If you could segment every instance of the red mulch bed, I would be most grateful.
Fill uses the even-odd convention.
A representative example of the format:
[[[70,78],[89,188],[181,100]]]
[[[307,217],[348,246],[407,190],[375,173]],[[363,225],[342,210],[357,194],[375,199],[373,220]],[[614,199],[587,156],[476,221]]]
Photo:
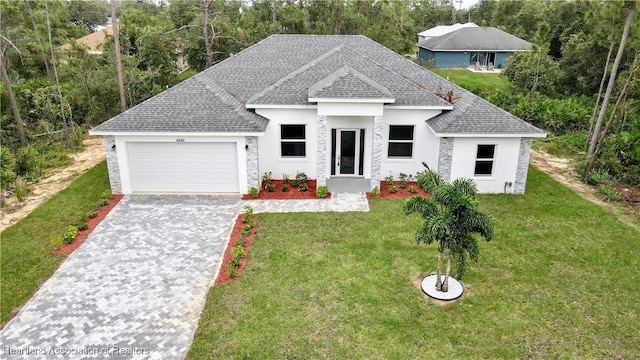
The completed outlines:
[[[395,193],[391,193],[389,190],[390,186],[385,181],[381,181],[379,186],[380,192],[380,197],[375,197],[371,191],[366,193],[368,199],[377,198],[405,198],[420,195],[424,196],[428,196],[429,194],[420,188],[415,181],[408,182],[405,189],[400,188],[399,186],[401,182],[399,181],[393,181],[394,185],[398,191]],[[412,193],[408,190],[412,185],[419,192],[415,193]]]
[[[72,243],[68,244],[63,244],[58,248],[52,251],[53,254],[62,254],[69,255],[79,247],[87,238],[97,226],[117,204],[122,199],[124,195],[113,195],[107,205],[103,206],[98,209],[98,215],[93,218],[89,218],[87,222],[88,229],[80,230]]]
[[[257,215],[253,215],[253,222],[254,226],[252,229],[245,242],[245,254],[241,261],[240,267],[236,271],[236,277],[230,277],[228,271],[230,262],[232,258],[231,249],[235,247],[241,237],[244,225],[243,221],[244,214],[239,214],[236,219],[232,232],[223,257],[221,266],[217,277],[215,281],[215,285],[224,284],[236,280],[244,269],[248,259],[249,251],[253,243],[257,229]]]
[[[262,187],[258,197],[254,198],[247,194],[242,197],[243,200],[253,200],[276,199],[319,199],[316,195],[316,180],[307,180],[308,191],[300,191],[292,185],[291,186],[292,180],[290,180],[289,189],[287,192],[282,192],[282,186],[285,182],[282,180],[270,180],[275,186],[275,192],[268,192]],[[329,193],[325,199],[331,198],[331,193]]]

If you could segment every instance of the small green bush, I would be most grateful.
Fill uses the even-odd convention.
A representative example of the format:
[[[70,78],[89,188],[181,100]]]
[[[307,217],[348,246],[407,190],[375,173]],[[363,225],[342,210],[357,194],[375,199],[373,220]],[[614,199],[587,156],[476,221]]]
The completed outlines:
[[[251,187],[249,194],[251,198],[257,198],[259,196],[259,192],[260,190],[256,187]]]
[[[92,210],[87,213],[87,218],[94,218],[98,216],[99,212],[98,210]]]
[[[286,183],[282,185],[281,190],[283,192],[287,192],[289,191],[289,187]]]
[[[77,227],[73,225],[68,225],[62,237],[62,240],[65,244],[69,244],[73,242],[78,233],[78,229]]]
[[[372,191],[372,195],[375,197],[379,197],[380,195],[380,190],[378,186],[377,186],[375,187],[374,187]]]
[[[252,228],[251,225],[248,224],[243,227],[243,234],[247,235],[250,234]]]
[[[390,186],[393,185],[393,181],[394,179],[392,175],[388,175],[390,176],[385,177],[385,183]]]
[[[276,188],[274,184],[272,183],[267,183],[265,187],[265,190],[268,192],[275,192]]]
[[[597,170],[592,170],[588,175],[586,180],[588,184],[592,185],[597,186],[610,183],[613,180],[611,176],[608,172],[596,169]]]
[[[308,176],[303,172],[297,172],[295,179],[292,185],[297,188],[300,189],[300,185],[305,184],[306,186],[306,181],[308,180]]]
[[[288,174],[284,173],[283,176],[283,184],[288,185],[290,184],[290,179]]]
[[[606,200],[610,201],[619,202],[623,200],[623,196],[614,190],[614,189],[607,185],[603,185],[598,187],[598,194]]]
[[[397,193],[398,191],[399,190],[395,187],[397,186],[390,186],[389,189],[390,193]]]
[[[0,147],[0,189],[5,190],[10,186],[11,182],[14,177],[14,160],[13,156],[8,148],[4,147]]]
[[[82,220],[74,225],[78,230],[86,230],[88,228],[88,224],[86,220]]]
[[[17,152],[15,160],[15,166],[14,170],[18,176],[22,176],[30,180],[34,180],[41,176],[42,170],[42,161],[39,155],[38,151],[34,145],[29,145],[22,148]]]
[[[329,190],[327,186],[319,186],[316,190],[316,196],[319,198],[326,198],[328,195]]]
[[[409,192],[414,194],[418,192],[418,191],[414,186],[410,186],[408,190]]]
[[[246,224],[251,228],[253,227],[253,208],[249,206],[245,206],[244,208],[245,210],[244,215],[242,221]]]
[[[26,179],[24,177],[18,176],[14,181],[13,188],[13,192],[19,203],[21,201],[30,193],[30,189]]]
[[[237,273],[237,268],[233,266],[229,266],[228,269],[228,271],[229,277],[234,278],[236,277]]]
[[[297,188],[298,188],[299,193],[300,192],[305,192],[309,190],[308,185],[305,183],[300,183]]]
[[[271,184],[272,178],[272,173],[270,172],[265,172],[262,177],[262,183],[266,190],[266,186],[270,184]]]

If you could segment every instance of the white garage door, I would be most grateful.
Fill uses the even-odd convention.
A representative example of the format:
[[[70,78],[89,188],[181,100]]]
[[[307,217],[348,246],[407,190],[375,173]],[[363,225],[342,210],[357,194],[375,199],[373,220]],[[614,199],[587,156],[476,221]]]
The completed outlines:
[[[133,192],[177,192],[190,193],[213,192],[239,192],[236,143],[163,143],[129,142],[127,146]]]

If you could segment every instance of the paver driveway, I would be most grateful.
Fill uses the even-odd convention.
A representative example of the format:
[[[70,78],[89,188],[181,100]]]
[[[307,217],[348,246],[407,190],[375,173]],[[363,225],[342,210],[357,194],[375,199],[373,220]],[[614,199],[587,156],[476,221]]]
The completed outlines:
[[[211,196],[141,196],[127,196],[93,232],[88,241],[69,257],[9,324],[3,329],[0,339],[4,354],[1,358],[58,358],[52,351],[69,351],[63,358],[111,358],[182,359],[190,345],[208,290],[214,280],[235,216],[243,209],[239,197]],[[32,355],[7,357],[7,347],[19,351],[31,351]]]
[[[363,194],[334,194],[331,200],[258,200],[242,202],[238,196],[127,195],[94,231],[84,244],[69,257],[16,316],[0,333],[0,354],[2,359],[87,359],[183,359],[190,346],[207,293],[215,278],[236,215],[242,211],[245,204],[252,206],[256,212],[368,211],[368,204]],[[10,356],[11,351],[23,353]]]

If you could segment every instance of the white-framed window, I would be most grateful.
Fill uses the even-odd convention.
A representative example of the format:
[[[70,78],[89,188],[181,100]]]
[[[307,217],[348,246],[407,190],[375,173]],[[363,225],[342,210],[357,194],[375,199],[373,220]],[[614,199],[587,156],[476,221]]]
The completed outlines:
[[[388,157],[391,158],[411,158],[413,154],[414,126],[412,125],[390,125],[389,130]]]
[[[306,157],[306,125],[281,125],[281,157]]]
[[[487,177],[493,175],[493,168],[495,157],[495,153],[496,145],[492,144],[478,144],[477,147],[477,151],[475,165],[474,176],[479,177]]]

